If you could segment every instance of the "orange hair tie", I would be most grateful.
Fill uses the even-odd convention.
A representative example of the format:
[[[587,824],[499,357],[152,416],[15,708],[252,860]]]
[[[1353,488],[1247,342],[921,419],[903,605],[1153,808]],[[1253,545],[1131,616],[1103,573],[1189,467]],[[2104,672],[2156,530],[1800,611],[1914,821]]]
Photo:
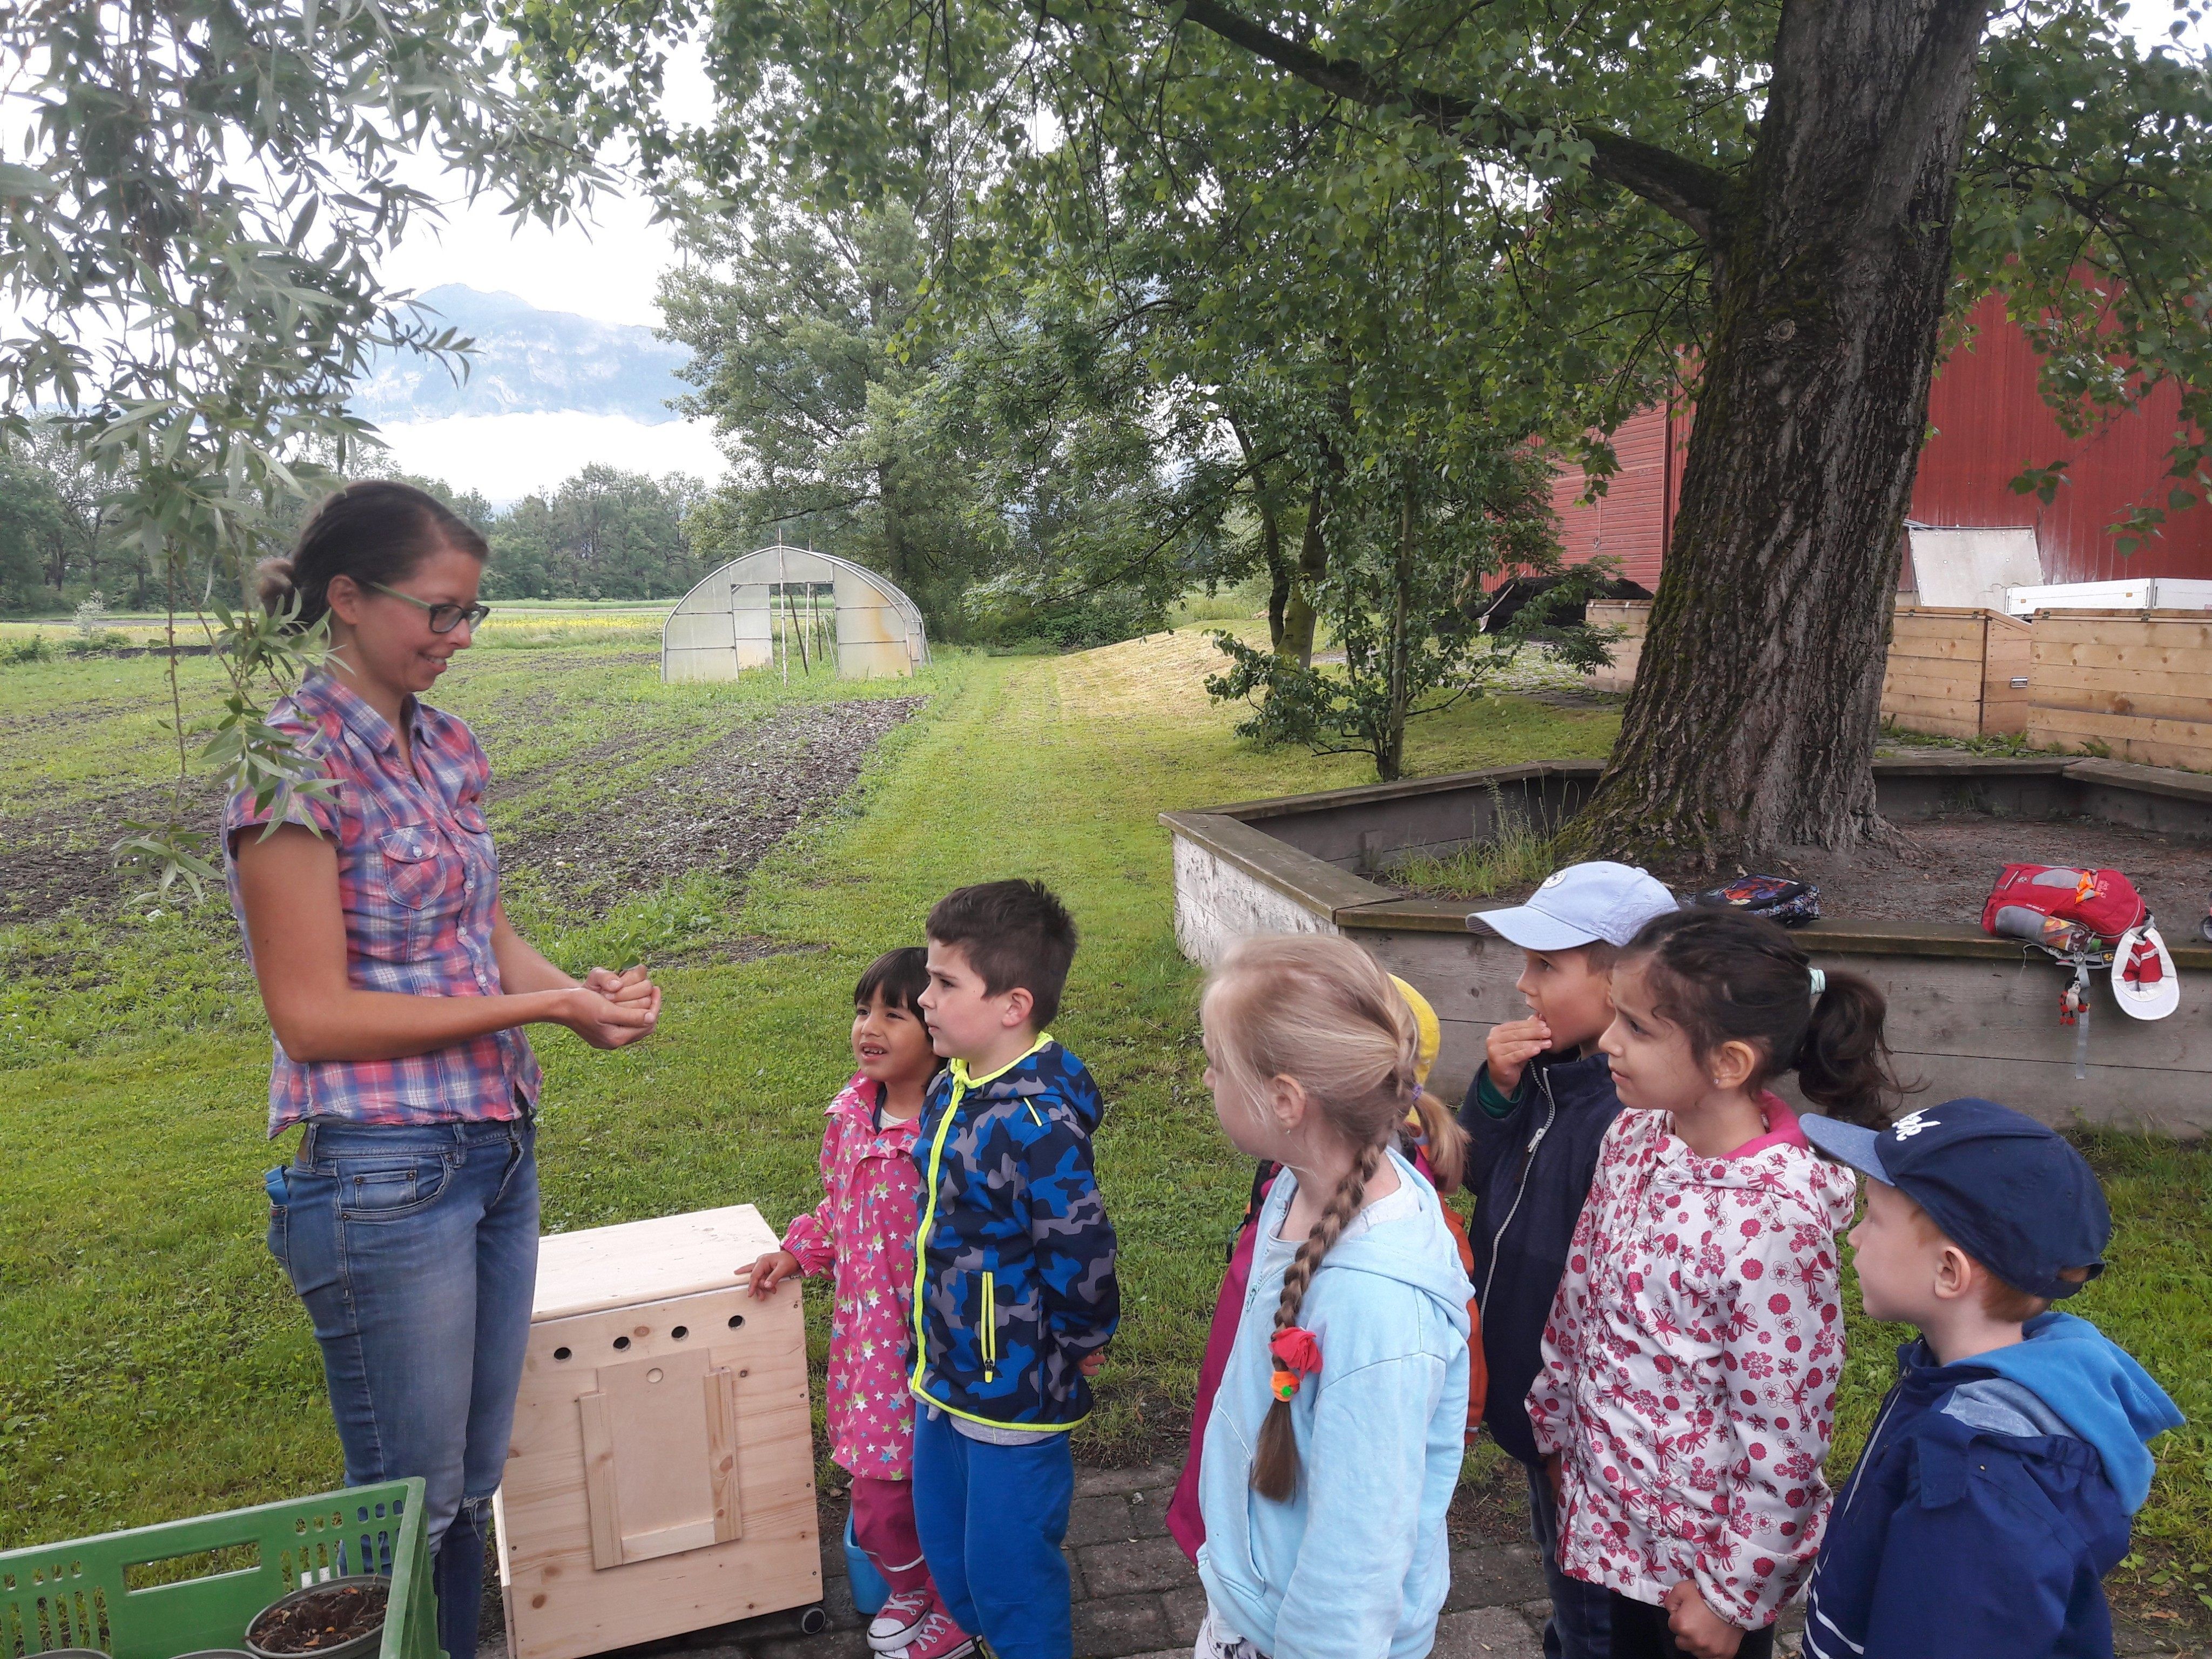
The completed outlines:
[[[1270,1351],[1274,1362],[1271,1379],[1271,1390],[1276,1399],[1287,1402],[1298,1392],[1302,1376],[1319,1373],[1323,1366],[1319,1340],[1313,1332],[1300,1327],[1289,1327],[1277,1332],[1270,1342]]]

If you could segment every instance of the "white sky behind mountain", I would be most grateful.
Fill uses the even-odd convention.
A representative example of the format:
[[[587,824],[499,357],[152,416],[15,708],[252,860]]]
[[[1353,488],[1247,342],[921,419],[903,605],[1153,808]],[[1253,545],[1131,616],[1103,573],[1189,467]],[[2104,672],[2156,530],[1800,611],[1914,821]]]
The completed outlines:
[[[601,195],[588,224],[516,227],[493,202],[451,204],[442,226],[426,226],[392,255],[385,268],[390,281],[421,291],[454,283],[485,292],[508,292],[538,307],[618,323],[658,328],[662,319],[654,297],[658,276],[678,258],[668,227],[652,224],[650,206],[639,193]],[[680,471],[714,481],[726,466],[708,422],[676,421],[651,424],[623,416],[559,410],[384,422],[380,433],[401,470],[478,490],[499,505],[556,485],[589,463],[600,462],[659,476]],[[665,106],[678,121],[704,122],[712,113],[712,96],[701,54],[696,48],[671,63]]]

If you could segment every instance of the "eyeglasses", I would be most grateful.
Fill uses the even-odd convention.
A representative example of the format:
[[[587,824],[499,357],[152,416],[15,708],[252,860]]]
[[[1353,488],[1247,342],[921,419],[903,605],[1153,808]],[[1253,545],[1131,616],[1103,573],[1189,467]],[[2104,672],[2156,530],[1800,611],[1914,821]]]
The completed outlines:
[[[376,591],[412,605],[428,613],[428,626],[434,634],[443,635],[450,633],[465,622],[472,630],[484,622],[491,613],[489,606],[480,603],[465,606],[452,603],[432,604],[380,583],[371,583]]]

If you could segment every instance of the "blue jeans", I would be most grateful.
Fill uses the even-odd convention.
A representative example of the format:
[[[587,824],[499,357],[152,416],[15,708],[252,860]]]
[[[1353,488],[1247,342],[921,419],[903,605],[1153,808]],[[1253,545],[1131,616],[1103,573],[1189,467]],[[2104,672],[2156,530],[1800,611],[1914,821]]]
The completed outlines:
[[[1060,1547],[1067,1528],[1073,1490],[1073,1455],[1065,1432],[1030,1445],[995,1445],[970,1439],[955,1429],[951,1418],[917,1403],[914,1457],[914,1513],[927,1564],[948,1611],[966,1632],[984,1637],[996,1659],[1070,1659],[1073,1646],[1069,1571]]]
[[[416,1476],[425,1480],[425,1524],[434,1555],[440,1642],[453,1659],[473,1659],[482,1599],[483,1540],[507,1454],[534,1298],[539,1206],[532,1127],[519,1121],[415,1127],[310,1121],[292,1165],[270,1171],[269,1244],[309,1313],[319,1346],[349,1486]]]
[[[1612,1596],[1607,1589],[1565,1575],[1559,1566],[1558,1546],[1558,1510],[1547,1472],[1542,1465],[1526,1465],[1532,1533],[1540,1550],[1553,1610],[1543,1633],[1542,1646],[1547,1659],[1612,1659]]]

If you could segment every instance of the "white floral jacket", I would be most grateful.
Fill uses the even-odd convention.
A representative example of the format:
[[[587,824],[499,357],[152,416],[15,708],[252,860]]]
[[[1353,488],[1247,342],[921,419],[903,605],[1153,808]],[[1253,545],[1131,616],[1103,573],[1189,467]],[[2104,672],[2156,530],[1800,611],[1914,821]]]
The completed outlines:
[[[1561,1564],[1570,1575],[1656,1605],[1677,1582],[1691,1578],[1715,1612],[1747,1631],[1769,1626],[1805,1578],[1817,1553],[1830,1496],[1821,1474],[1844,1346],[1835,1234],[1850,1222],[1856,1177],[1813,1153],[1784,1102],[1764,1096],[1769,1133],[1724,1158],[1702,1158],[1674,1134],[1669,1114],[1625,1109],[1608,1130],[1543,1340],[1543,1366],[1527,1399],[1538,1445],[1562,1457]]]

